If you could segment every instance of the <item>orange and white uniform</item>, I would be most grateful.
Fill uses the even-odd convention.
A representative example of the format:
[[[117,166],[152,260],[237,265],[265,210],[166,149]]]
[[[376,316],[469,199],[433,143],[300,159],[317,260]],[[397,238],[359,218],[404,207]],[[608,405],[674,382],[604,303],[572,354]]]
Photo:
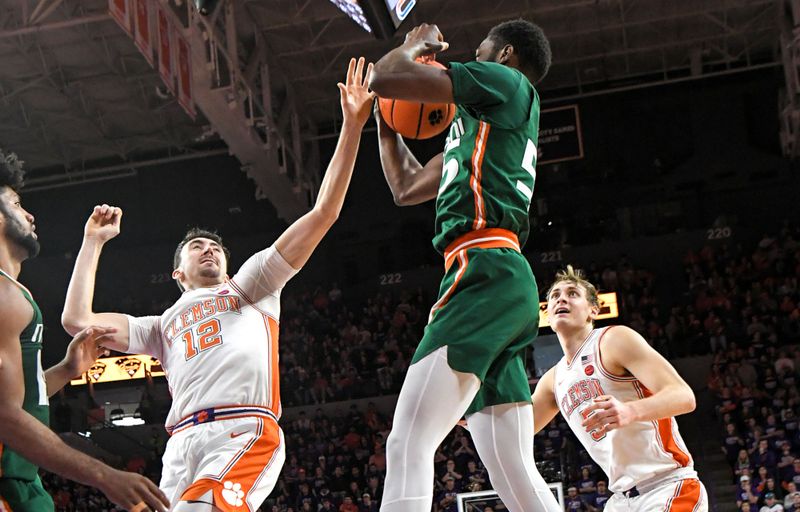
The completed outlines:
[[[581,424],[585,417],[583,412],[599,395],[610,395],[622,402],[634,401],[651,395],[650,391],[634,377],[615,375],[602,366],[602,338],[613,326],[592,331],[569,364],[564,356],[557,364],[554,373],[554,394],[561,413],[590,456],[609,477],[609,490],[615,493],[606,506],[606,510],[667,511],[693,512],[706,511],[708,507],[707,494],[693,467],[693,460],[680,435],[676,421],[672,417],[654,421],[642,421],[602,434],[595,431],[587,432]]]
[[[182,499],[209,499],[212,492],[217,507],[227,511],[255,511],[273,488],[285,459],[283,435],[277,423],[281,413],[278,366],[278,322],[280,310],[280,293],[287,281],[297,273],[273,246],[252,256],[230,280],[216,287],[186,291],[175,304],[160,316],[129,317],[129,352],[152,355],[160,360],[165,371],[173,401],[165,426],[171,435],[164,454],[161,487],[173,505]]]

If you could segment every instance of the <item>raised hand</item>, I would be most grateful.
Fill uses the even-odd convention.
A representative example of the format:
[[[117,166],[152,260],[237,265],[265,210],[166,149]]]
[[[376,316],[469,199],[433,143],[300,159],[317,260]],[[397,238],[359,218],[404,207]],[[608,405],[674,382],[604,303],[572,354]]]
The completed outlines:
[[[366,67],[366,73],[364,69],[365,60],[362,56],[357,62],[354,58],[350,60],[345,84],[339,83],[337,85],[340,90],[342,112],[344,117],[345,122],[351,121],[357,123],[359,127],[363,127],[369,117],[373,102],[374,104],[375,93],[371,92],[368,87],[371,73],[374,65],[370,62]]]
[[[120,232],[121,219],[123,211],[119,208],[104,204],[95,207],[85,226],[84,233],[84,238],[94,238],[103,243],[117,236]]]
[[[411,49],[412,54],[415,58],[420,56],[431,55],[447,50],[449,47],[449,43],[445,42],[444,38],[437,25],[424,23],[407,32],[404,44],[407,48]]]

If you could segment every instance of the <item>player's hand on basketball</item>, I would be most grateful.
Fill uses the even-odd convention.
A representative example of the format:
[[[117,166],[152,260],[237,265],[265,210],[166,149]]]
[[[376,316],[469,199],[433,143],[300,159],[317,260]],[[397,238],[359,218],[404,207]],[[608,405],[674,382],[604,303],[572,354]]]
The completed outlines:
[[[374,102],[375,94],[369,90],[368,86],[373,67],[372,63],[367,64],[365,69],[365,59],[361,56],[357,61],[354,57],[350,60],[347,73],[346,82],[337,84],[340,90],[341,104],[344,120],[357,123],[359,127],[363,127],[369,117],[372,106]]]
[[[609,395],[602,395],[595,398],[591,404],[582,411],[585,418],[581,424],[587,432],[596,431],[597,435],[602,435],[608,432],[625,426],[635,421],[635,411],[630,405],[620,401]]]
[[[84,238],[93,238],[102,243],[104,243],[117,236],[120,232],[121,219],[123,211],[119,208],[103,204],[94,207],[93,211],[85,226],[84,233]]]
[[[78,376],[89,370],[98,358],[109,354],[109,351],[103,347],[103,343],[111,340],[111,336],[118,331],[115,328],[91,326],[79,332],[73,339],[68,346],[66,355],[62,363],[67,369],[72,376]]]
[[[447,50],[450,44],[445,42],[444,38],[437,25],[433,24],[422,23],[407,33],[405,40],[404,45],[411,50],[414,58],[427,55],[432,55]]]
[[[110,501],[130,512],[146,512],[150,511],[167,512],[170,507],[169,499],[151,480],[137,473],[116,470],[112,470],[112,474],[104,478],[102,483],[98,487]]]

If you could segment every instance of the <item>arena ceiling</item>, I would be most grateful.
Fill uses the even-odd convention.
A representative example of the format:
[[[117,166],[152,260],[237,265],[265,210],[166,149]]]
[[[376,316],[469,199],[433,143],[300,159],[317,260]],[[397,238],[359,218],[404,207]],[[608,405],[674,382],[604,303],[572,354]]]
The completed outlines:
[[[158,162],[210,153],[206,139],[211,131],[203,115],[192,121],[170,95],[165,93],[160,77],[139,52],[130,38],[107,14],[108,0],[0,0],[0,146],[17,152],[30,169],[39,170],[44,181],[56,168],[57,180],[98,177],[135,167],[139,161]],[[539,23],[550,37],[554,58],[553,66],[541,89],[543,99],[554,99],[753,68],[779,65],[780,19],[777,0],[418,0],[418,6],[400,31],[423,21],[438,23],[451,48],[445,60],[468,60],[491,26],[510,17],[523,16]],[[243,70],[258,51],[269,65],[269,95],[276,118],[289,104],[298,113],[304,132],[319,138],[332,131],[339,112],[336,83],[351,56],[363,55],[374,61],[401,40],[401,34],[390,40],[375,40],[327,0],[235,0],[235,35]]]

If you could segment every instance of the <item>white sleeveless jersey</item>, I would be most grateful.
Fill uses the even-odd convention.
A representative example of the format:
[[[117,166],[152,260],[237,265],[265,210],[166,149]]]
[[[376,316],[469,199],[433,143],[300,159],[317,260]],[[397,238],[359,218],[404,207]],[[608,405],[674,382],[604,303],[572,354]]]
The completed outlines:
[[[166,423],[167,429],[171,431],[181,420],[195,413],[209,409],[236,406],[256,406],[267,409],[277,419],[281,412],[278,367],[278,323],[280,308],[280,291],[297,270],[291,267],[273,246],[254,255],[246,261],[232,279],[214,288],[201,288],[185,292],[175,304],[160,316],[129,317],[130,353],[141,353],[155,356],[163,364],[173,401]]]
[[[614,326],[593,330],[568,365],[565,356],[557,363],[554,373],[554,393],[562,415],[591,457],[609,477],[609,489],[614,492],[622,492],[684,467],[688,474],[693,473],[693,461],[680,435],[674,417],[655,421],[641,421],[599,436],[596,431],[588,432],[580,425],[584,418],[584,411],[598,395],[610,395],[624,403],[652,395],[635,377],[613,375],[602,366],[600,345],[605,334]]]

